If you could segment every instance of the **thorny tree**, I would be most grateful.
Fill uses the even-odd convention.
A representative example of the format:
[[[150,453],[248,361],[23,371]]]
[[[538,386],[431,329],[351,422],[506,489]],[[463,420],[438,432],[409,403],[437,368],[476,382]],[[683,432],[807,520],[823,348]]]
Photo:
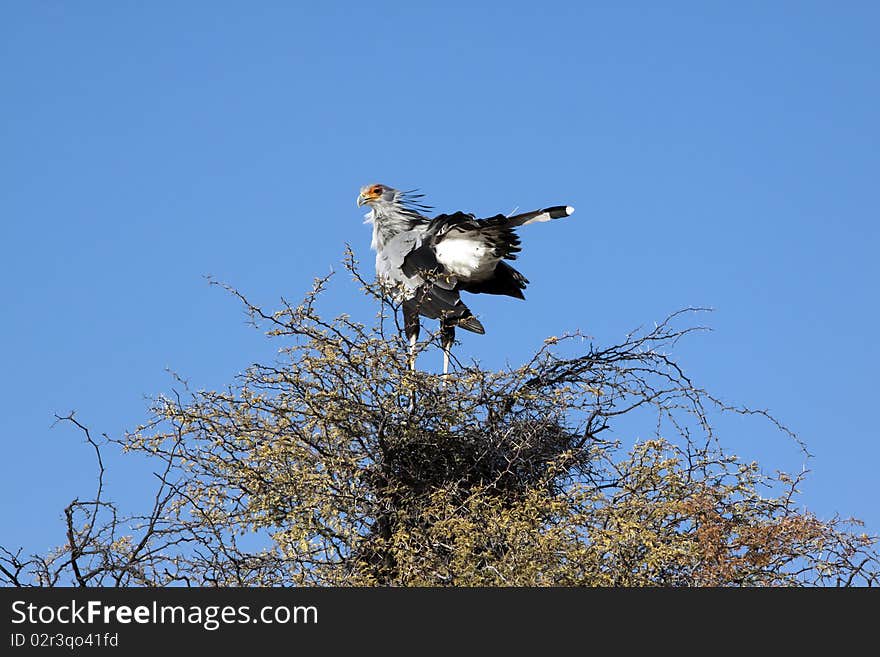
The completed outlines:
[[[708,420],[715,411],[756,415],[798,440],[765,412],[728,407],[693,383],[667,354],[677,341],[697,328],[678,328],[693,312],[677,313],[650,330],[634,332],[617,345],[602,349],[566,338],[550,338],[528,363],[511,370],[493,371],[461,364],[444,385],[436,374],[409,371],[397,315],[374,286],[362,280],[349,251],[347,268],[382,308],[372,328],[344,316],[323,320],[315,306],[328,279],[319,279],[303,302],[268,314],[234,290],[255,323],[264,325],[285,344],[276,363],[251,365],[226,391],[191,391],[181,380],[179,393],[155,399],[151,420],[127,436],[95,438],[74,416],[62,418],[77,425],[98,455],[98,488],[93,500],[74,500],[64,511],[66,531],[62,546],[48,555],[25,556],[6,547],[0,556],[0,576],[6,585],[156,586],[175,585],[870,585],[878,582],[877,538],[859,533],[856,521],[820,520],[796,502],[800,476],[769,476],[723,449]],[[158,487],[149,513],[125,517],[104,497],[101,452],[108,444],[148,455],[157,465]],[[610,431],[626,417],[649,417],[646,439],[615,442]],[[563,358],[562,348],[581,351]]]

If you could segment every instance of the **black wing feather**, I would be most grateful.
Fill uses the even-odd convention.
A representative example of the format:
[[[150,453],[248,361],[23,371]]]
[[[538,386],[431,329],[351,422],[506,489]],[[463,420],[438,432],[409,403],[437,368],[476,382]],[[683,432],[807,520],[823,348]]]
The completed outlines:
[[[525,299],[523,292],[529,282],[521,273],[501,260],[497,265],[491,277],[480,281],[462,282],[459,289],[472,293],[480,293],[509,296],[521,299]]]

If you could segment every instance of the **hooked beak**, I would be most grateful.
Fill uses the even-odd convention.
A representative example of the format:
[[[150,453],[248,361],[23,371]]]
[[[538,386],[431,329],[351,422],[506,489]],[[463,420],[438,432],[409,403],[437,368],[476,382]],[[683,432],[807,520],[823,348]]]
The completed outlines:
[[[366,201],[365,200],[362,194],[359,193],[357,199],[357,207],[360,207],[364,205]]]

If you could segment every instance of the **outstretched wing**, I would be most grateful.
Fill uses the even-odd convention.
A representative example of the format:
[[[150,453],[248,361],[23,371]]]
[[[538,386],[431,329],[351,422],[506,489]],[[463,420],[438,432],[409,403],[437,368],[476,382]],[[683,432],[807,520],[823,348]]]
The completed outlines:
[[[515,260],[521,249],[519,236],[515,232],[516,227],[568,216],[574,209],[565,205],[548,208],[511,216],[499,215],[479,220],[473,215],[460,212],[439,215],[420,228],[416,239],[406,238],[405,248],[396,248],[395,267],[399,264],[398,275],[404,277],[418,293],[412,297],[419,304],[419,313],[428,317],[453,320],[463,328],[482,333],[483,328],[459,298],[459,291],[505,295],[521,298],[529,280],[503,260]]]
[[[515,259],[520,249],[520,241],[512,227],[505,224],[507,218],[502,215],[483,220],[476,219],[473,215],[458,212],[451,215],[440,215],[431,221],[424,234],[421,243],[404,261],[404,271],[424,271],[438,284],[448,286],[484,280],[491,276],[497,264],[503,259]]]
[[[440,215],[431,221],[424,233],[421,244],[409,255],[404,264],[412,269],[432,272],[437,280],[454,279],[463,286],[471,286],[488,281],[497,275],[505,279],[512,279],[523,288],[528,281],[507,265],[499,268],[502,260],[514,260],[521,249],[520,240],[514,228],[537,222],[542,222],[570,215],[574,209],[568,206],[556,206],[512,216],[499,215],[479,220],[473,215],[460,212],[449,215]]]

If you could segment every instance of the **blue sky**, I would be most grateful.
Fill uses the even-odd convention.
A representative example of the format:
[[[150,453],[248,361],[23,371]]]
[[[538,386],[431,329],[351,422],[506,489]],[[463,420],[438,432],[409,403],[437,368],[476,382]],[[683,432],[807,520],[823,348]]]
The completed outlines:
[[[572,219],[525,228],[519,267],[532,282],[525,301],[481,297],[470,300],[490,335],[464,335],[456,353],[491,366],[522,361],[547,336],[578,328],[607,344],[686,305],[713,306],[712,331],[684,343],[676,355],[696,381],[728,401],[769,409],[800,434],[814,453],[802,501],[823,517],[856,515],[880,532],[877,408],[878,190],[880,175],[880,5],[866,2],[610,3],[331,3],[127,2],[42,2],[4,3],[0,11],[0,191],[3,376],[0,380],[3,512],[0,516],[0,543],[42,552],[62,539],[61,510],[73,497],[91,495],[95,474],[91,453],[70,427],[50,428],[53,413],[74,410],[94,431],[118,435],[146,418],[147,396],[171,390],[170,367],[197,388],[221,387],[250,363],[271,358],[277,346],[246,325],[239,305],[203,279],[210,273],[265,304],[302,295],[314,277],[335,268],[348,241],[370,269],[369,232],[354,201],[360,185],[376,181],[402,188],[421,187],[437,210],[494,213],[562,203],[578,208]],[[801,469],[804,459],[789,441],[756,422],[723,424],[725,447],[768,468]],[[107,492],[128,511],[144,511],[151,477],[137,462],[110,457]],[[328,313],[350,307],[367,320],[373,312],[341,275],[326,298]],[[441,364],[426,354],[422,368]]]

